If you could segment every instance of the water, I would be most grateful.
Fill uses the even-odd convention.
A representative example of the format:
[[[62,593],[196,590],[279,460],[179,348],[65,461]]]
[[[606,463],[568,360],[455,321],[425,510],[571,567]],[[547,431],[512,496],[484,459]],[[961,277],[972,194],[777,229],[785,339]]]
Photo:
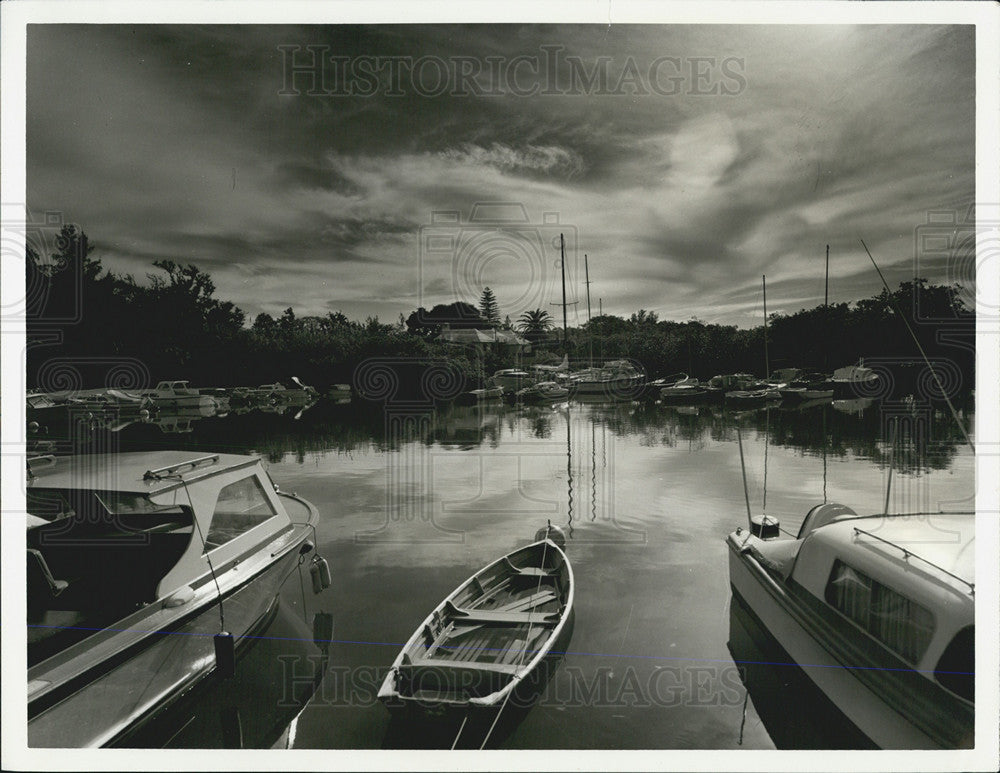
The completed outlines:
[[[153,425],[132,425],[109,441],[120,449],[181,447],[261,453],[275,482],[311,500],[321,512],[317,546],[333,570],[333,587],[319,597],[290,581],[281,602],[301,632],[319,611],[333,616],[321,686],[279,738],[260,736],[282,748],[387,748],[452,745],[460,724],[450,717],[418,723],[393,719],[374,698],[387,666],[424,616],[472,572],[528,540],[548,520],[564,529],[577,581],[574,633],[533,705],[512,709],[489,738],[488,746],[510,748],[673,748],[712,749],[858,746],[857,735],[827,722],[812,728],[800,720],[822,701],[782,672],[748,674],[758,687],[749,698],[734,658],[760,661],[730,604],[725,535],[747,520],[739,447],[742,440],[751,509],[780,518],[783,528],[795,532],[809,508],[825,500],[847,504],[860,513],[880,512],[885,503],[892,431],[899,440],[889,505],[892,512],[973,508],[974,461],[951,417],[912,406],[882,405],[844,414],[828,405],[796,410],[724,411],[721,407],[678,408],[638,403],[572,404],[551,407],[418,407],[320,403],[301,416],[257,414],[203,419],[184,434],[163,433]],[[273,645],[269,656],[286,679],[307,672],[308,655],[295,653],[282,662]],[[457,745],[478,749],[490,727],[481,721],[468,723]],[[973,416],[966,410],[961,417],[971,429]]]

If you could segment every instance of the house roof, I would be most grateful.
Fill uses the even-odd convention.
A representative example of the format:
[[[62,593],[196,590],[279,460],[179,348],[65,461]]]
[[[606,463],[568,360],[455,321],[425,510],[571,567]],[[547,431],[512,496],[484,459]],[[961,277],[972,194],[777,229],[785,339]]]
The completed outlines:
[[[467,329],[451,329],[443,330],[440,335],[440,340],[451,343],[497,343],[507,345],[526,346],[529,342],[512,331],[496,329],[481,329],[469,328]]]

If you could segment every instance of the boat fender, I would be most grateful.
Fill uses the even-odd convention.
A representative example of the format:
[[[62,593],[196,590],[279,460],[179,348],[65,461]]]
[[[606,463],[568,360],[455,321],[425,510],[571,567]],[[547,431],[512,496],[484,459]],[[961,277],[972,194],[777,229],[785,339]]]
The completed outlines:
[[[332,581],[331,575],[328,563],[325,559],[318,556],[314,556],[311,563],[310,572],[314,594],[318,594],[331,585]]]
[[[232,634],[225,631],[217,633],[214,637],[214,645],[217,671],[224,678],[229,678],[235,675],[235,643]]]
[[[750,518],[751,533],[755,536],[761,539],[769,539],[778,537],[780,524],[778,520],[772,516],[764,515],[755,515]]]
[[[549,539],[561,548],[565,549],[566,543],[566,536],[561,527],[549,525],[537,531],[535,535],[535,540],[540,541],[545,539]]]

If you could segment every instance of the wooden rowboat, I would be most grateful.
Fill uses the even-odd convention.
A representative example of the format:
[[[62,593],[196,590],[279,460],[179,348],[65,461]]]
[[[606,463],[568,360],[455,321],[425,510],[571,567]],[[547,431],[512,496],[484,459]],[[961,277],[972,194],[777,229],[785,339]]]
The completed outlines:
[[[377,695],[390,707],[418,706],[429,709],[500,705],[523,679],[546,658],[570,617],[573,609],[574,579],[570,562],[557,542],[557,528],[540,530],[538,541],[505,555],[465,581],[423,621],[393,663]]]

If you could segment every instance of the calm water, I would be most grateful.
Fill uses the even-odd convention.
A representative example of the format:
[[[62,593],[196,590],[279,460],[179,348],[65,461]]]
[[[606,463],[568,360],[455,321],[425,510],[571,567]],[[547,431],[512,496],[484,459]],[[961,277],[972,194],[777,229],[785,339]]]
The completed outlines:
[[[450,746],[459,728],[451,719],[416,723],[396,720],[373,698],[386,669],[416,626],[443,597],[480,567],[527,541],[548,520],[564,529],[577,582],[574,633],[532,706],[510,707],[488,745],[515,748],[677,748],[714,749],[857,745],[851,732],[811,727],[800,718],[823,708],[780,668],[750,673],[751,699],[734,661],[767,658],[753,650],[730,604],[725,535],[747,521],[738,440],[742,439],[751,507],[779,518],[793,532],[813,504],[838,501],[860,512],[881,511],[885,498],[893,417],[899,442],[890,501],[892,511],[972,509],[974,490],[973,458],[950,417],[892,404],[843,413],[828,405],[798,410],[773,409],[734,413],[717,408],[681,409],[651,404],[571,404],[551,407],[449,407],[428,411],[412,407],[320,403],[295,420],[291,415],[249,414],[196,421],[188,433],[167,433],[153,425],[133,425],[111,438],[116,449],[181,447],[258,452],[267,459],[273,480],[311,500],[322,512],[317,545],[333,570],[333,587],[318,597],[292,578],[282,599],[284,623],[262,656],[267,683],[307,680],[318,662],[325,676],[301,714],[275,712],[268,732],[242,742],[304,748]],[[274,690],[245,696],[244,715],[274,708]],[[478,749],[489,726],[470,721],[458,746]],[[317,612],[332,616],[332,632],[319,626],[323,660],[312,641]],[[961,416],[971,430],[972,416],[968,408]],[[232,743],[198,739],[190,744]]]

